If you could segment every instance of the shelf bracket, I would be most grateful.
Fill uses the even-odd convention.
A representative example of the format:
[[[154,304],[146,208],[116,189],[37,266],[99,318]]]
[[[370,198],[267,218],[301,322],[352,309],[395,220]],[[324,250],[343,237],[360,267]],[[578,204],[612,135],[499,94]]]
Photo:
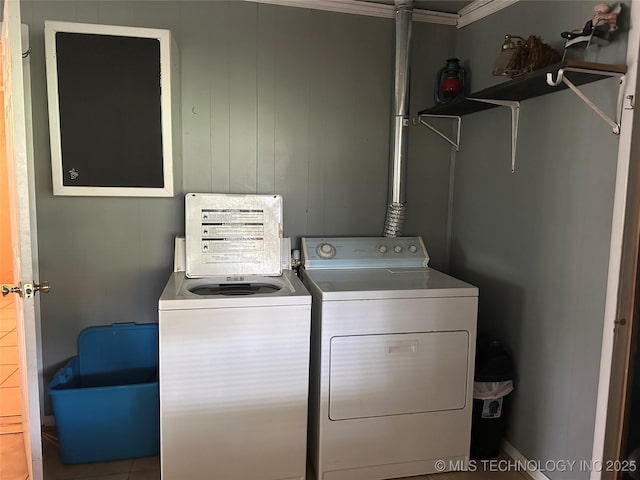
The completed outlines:
[[[555,81],[552,73],[547,73],[546,80],[548,85],[553,86],[557,86],[564,83],[588,106],[603,120],[612,128],[612,133],[619,136],[620,132],[622,110],[622,106],[624,98],[623,86],[625,82],[625,76],[617,72],[601,71],[568,67],[559,69]],[[620,76],[620,83],[617,106],[616,119],[612,119],[597,106],[579,89],[569,80],[564,75],[566,71],[598,74],[608,76]]]
[[[460,138],[461,120],[460,116],[447,115],[429,114],[420,114],[418,117],[418,121],[413,124],[420,124],[426,127],[438,135],[454,147],[456,151],[459,151]],[[456,132],[456,140],[454,141],[441,132],[437,129],[428,123],[423,119],[424,117],[431,118],[446,118],[453,119],[457,120]]]
[[[508,100],[484,99],[468,97],[466,99],[495,105],[509,107],[511,111],[511,129],[512,133],[511,138],[511,172],[514,173],[515,169],[516,152],[518,131],[520,104],[520,102]]]

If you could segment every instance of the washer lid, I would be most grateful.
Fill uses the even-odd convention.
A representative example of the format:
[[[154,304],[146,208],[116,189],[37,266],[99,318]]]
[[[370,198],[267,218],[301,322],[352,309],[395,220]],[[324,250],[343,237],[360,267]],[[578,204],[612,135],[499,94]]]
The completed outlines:
[[[282,197],[278,195],[244,195],[188,193],[185,198],[186,275],[191,278],[196,277],[227,275],[252,275],[281,276]]]
[[[281,276],[277,277],[269,276],[248,276],[214,277],[191,279],[186,277],[184,272],[176,272],[171,275],[159,300],[158,306],[160,311],[200,309],[291,306],[310,308],[311,297],[298,277],[290,270],[284,270]],[[207,294],[206,288],[211,287],[213,293],[219,286],[235,289],[237,294],[230,292]],[[260,290],[246,294],[254,287]],[[193,291],[203,287],[203,291],[197,292]]]

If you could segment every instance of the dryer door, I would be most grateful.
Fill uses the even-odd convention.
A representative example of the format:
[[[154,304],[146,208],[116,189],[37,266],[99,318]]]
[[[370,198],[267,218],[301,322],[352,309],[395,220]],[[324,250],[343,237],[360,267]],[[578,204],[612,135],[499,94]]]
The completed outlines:
[[[371,335],[340,336],[331,338],[329,416],[331,420],[338,420],[461,409],[466,405],[469,335],[467,331],[441,331],[435,332]]]

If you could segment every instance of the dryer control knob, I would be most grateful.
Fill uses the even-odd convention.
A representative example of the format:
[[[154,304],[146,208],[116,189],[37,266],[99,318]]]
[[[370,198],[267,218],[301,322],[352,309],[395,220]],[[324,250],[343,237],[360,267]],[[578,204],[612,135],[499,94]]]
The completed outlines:
[[[332,245],[328,243],[323,243],[319,244],[316,250],[318,255],[322,258],[327,259],[333,258],[335,256],[336,252],[335,247]]]
[[[397,253],[401,253],[402,251],[403,250],[401,245],[398,245],[394,246],[394,251]]]
[[[408,249],[410,253],[416,253],[417,251],[417,247],[414,245],[410,245]]]
[[[381,246],[378,246],[378,251],[383,254],[387,252],[387,246],[383,245],[379,245]]]

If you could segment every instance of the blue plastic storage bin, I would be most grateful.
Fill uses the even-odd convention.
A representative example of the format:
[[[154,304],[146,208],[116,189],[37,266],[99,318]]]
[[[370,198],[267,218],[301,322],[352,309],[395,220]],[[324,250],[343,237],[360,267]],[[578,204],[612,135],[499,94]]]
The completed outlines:
[[[157,324],[120,323],[109,326],[90,327],[81,332],[78,338],[78,356],[72,358],[55,376],[49,385],[48,391],[52,400],[60,447],[62,462],[69,464],[102,461],[159,455],[158,330]]]

